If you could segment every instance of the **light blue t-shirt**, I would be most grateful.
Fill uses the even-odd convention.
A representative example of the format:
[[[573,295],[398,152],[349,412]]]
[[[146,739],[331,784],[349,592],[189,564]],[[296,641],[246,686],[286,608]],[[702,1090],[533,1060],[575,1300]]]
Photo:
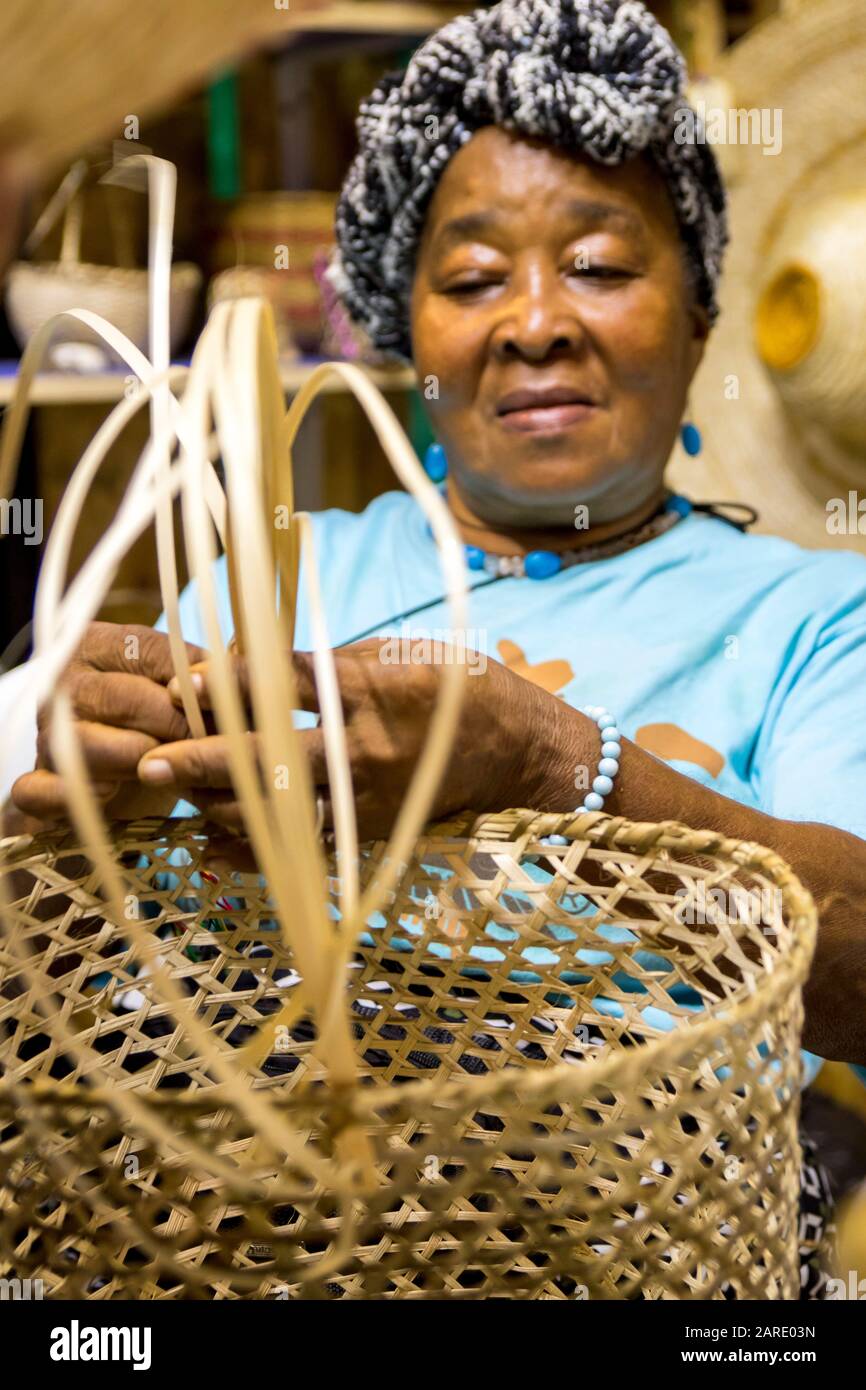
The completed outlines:
[[[546,580],[507,578],[487,586],[484,573],[472,572],[466,643],[536,680],[574,706],[602,704],[615,713],[622,733],[665,758],[678,770],[732,798],[780,818],[826,823],[866,838],[866,559],[851,552],[807,551],[781,539],[745,535],[715,517],[694,513],[668,532],[619,556],[569,568]],[[387,493],[358,515],[332,509],[313,518],[329,638],[335,647],[363,635],[435,636],[447,633],[449,623],[437,550],[418,505],[405,493]],[[186,639],[206,646],[195,589],[191,584],[181,598],[181,621]],[[232,632],[225,562],[218,563],[221,624],[226,637]],[[304,583],[300,590],[296,646],[311,646]],[[433,605],[407,619],[401,616],[433,600]]]

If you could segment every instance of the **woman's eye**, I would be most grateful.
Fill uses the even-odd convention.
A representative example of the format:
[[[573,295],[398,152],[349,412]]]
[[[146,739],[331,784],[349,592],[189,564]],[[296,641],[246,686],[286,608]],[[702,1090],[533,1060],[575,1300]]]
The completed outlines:
[[[634,273],[622,267],[594,263],[586,264],[578,263],[568,270],[567,274],[583,278],[609,280],[621,280],[631,278]]]
[[[486,279],[484,280],[468,280],[455,282],[444,287],[444,294],[456,297],[465,297],[495,286],[499,281]]]

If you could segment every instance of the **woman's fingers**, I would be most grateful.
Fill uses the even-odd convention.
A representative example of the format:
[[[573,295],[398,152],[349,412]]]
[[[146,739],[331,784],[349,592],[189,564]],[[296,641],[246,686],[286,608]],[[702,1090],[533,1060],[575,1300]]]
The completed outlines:
[[[146,734],[83,720],[76,723],[75,730],[87,768],[92,778],[118,781],[135,779],[139,761],[149,751],[159,745],[159,740]],[[57,769],[51,746],[50,730],[45,729],[40,732],[37,747],[37,767],[56,773]]]
[[[312,712],[319,712],[319,704],[315,681],[312,653],[295,651],[292,655],[298,702],[298,708]],[[208,661],[203,661],[191,670],[191,678],[202,708],[213,709],[209,687],[210,674]],[[244,657],[232,655],[231,659],[240,692],[247,706],[251,706],[252,696],[248,665]],[[168,683],[168,690],[171,698],[179,707],[181,703],[180,684],[174,676]],[[341,676],[341,654],[338,650],[334,655],[337,661],[338,681]],[[340,686],[346,703],[346,692]]]
[[[202,770],[206,759],[209,781],[179,782],[179,786],[188,786],[190,798],[201,812],[211,821],[241,835],[247,835],[247,825],[241,804],[236,798],[229,770],[227,740],[216,738],[197,742],[211,744],[209,748],[199,750],[200,762],[188,756],[189,748],[187,743],[176,745],[178,752],[172,747],[155,749],[152,757],[143,760],[141,772],[146,771],[149,762],[162,760],[171,765],[173,777],[177,768],[180,777],[193,777]],[[324,829],[332,829],[332,816],[326,787],[315,785],[326,782],[327,775],[322,734],[318,728],[298,731],[308,761],[315,794],[320,794],[325,808]],[[278,767],[273,778],[274,789],[280,792],[290,790],[290,783]],[[264,781],[265,770],[260,763],[259,772]]]
[[[10,794],[12,802],[24,814],[41,820],[50,821],[67,817],[69,802],[64,778],[43,768],[20,776],[13,785]],[[115,782],[95,781],[89,785],[98,800],[104,803],[108,801],[116,794],[119,785]]]
[[[201,739],[187,739],[158,746],[144,756],[138,766],[138,778],[147,785],[211,789],[224,789],[232,786],[227,736],[215,735]],[[255,736],[248,735],[249,739],[255,743]]]
[[[307,652],[294,652],[293,659],[297,692],[297,709],[317,710],[316,685],[311,677],[311,669],[304,660]],[[190,678],[203,709],[213,709],[210,691],[210,663],[205,660],[190,670]],[[248,709],[252,706],[253,694],[249,670],[244,657],[232,652],[229,657],[241,697]],[[167,688],[172,700],[177,706],[181,705],[181,684],[176,676],[172,676]]]
[[[106,674],[85,669],[75,672],[72,694],[77,715],[83,721],[135,730],[148,735],[160,742],[173,742],[189,735],[189,728],[184,716],[174,703],[165,688],[145,676],[126,673]]]
[[[89,624],[75,659],[99,673],[125,673],[142,676],[165,687],[174,674],[174,668],[168,635],[142,625],[96,622]],[[205,650],[191,643],[185,643],[188,658],[192,665],[206,660],[207,654]]]
[[[146,752],[137,768],[139,779],[147,784],[219,790],[233,787],[229,757],[229,739],[223,735],[214,735],[201,739],[184,739],[176,742],[154,746]],[[324,781],[327,775],[322,731],[318,728],[297,731],[309,764],[313,783]],[[269,770],[261,764],[261,743],[258,734],[245,734],[255,754],[261,777],[279,791],[290,791],[288,770],[282,763]]]

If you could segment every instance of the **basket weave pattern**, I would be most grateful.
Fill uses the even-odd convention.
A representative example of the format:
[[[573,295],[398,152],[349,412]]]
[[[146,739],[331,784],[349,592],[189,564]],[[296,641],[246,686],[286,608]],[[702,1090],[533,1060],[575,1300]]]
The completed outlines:
[[[19,344],[24,347],[34,332],[51,317],[74,307],[107,316],[143,351],[148,343],[148,271],[138,269],[62,262],[34,263],[20,262],[11,267],[8,276],[7,307]],[[192,263],[177,263],[171,269],[171,348],[175,351],[187,334],[201,282],[201,272]],[[53,342],[93,342],[113,361],[120,361],[85,324],[75,321],[57,328]]]
[[[206,835],[202,822],[140,822],[111,830],[133,912],[147,923],[144,950],[108,909],[80,861],[74,834],[5,842],[0,863],[14,877],[0,998],[5,1078],[0,1087],[0,1274],[43,1278],[47,1295],[64,1298],[265,1297],[796,1298],[800,993],[814,945],[815,908],[785,864],[770,851],[672,825],[637,826],[601,815],[555,816],[518,812],[435,826],[420,839],[386,913],[374,915],[351,960],[346,980],[360,1081],[344,1091],[326,1083],[311,1019],[291,1004],[300,979],[259,879],[201,877]],[[300,1171],[272,1135],[258,1131],[243,1103],[244,1067],[275,1117],[306,1137],[312,1165]],[[353,1125],[370,1137],[376,1181],[348,1187],[334,1144]],[[219,1051],[239,1063],[237,1087],[220,1084],[185,1025],[186,1008],[206,1023]],[[145,967],[149,951],[182,987],[182,1007],[167,1003]],[[377,872],[382,845],[364,849],[363,877]],[[735,905],[735,886],[764,905],[751,915]],[[135,1124],[118,1098],[121,1091],[142,1106]],[[681,909],[691,900],[709,909],[707,923]],[[553,833],[570,837],[568,848],[540,843]]]

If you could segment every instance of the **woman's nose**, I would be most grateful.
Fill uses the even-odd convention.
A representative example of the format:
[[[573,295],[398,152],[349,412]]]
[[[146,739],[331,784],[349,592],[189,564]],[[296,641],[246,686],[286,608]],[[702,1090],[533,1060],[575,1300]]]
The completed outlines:
[[[585,333],[572,303],[566,303],[561,277],[536,267],[514,283],[512,294],[502,308],[502,316],[493,333],[492,343],[495,353],[502,358],[518,357],[534,361],[545,360],[549,355],[572,352],[578,348]]]

